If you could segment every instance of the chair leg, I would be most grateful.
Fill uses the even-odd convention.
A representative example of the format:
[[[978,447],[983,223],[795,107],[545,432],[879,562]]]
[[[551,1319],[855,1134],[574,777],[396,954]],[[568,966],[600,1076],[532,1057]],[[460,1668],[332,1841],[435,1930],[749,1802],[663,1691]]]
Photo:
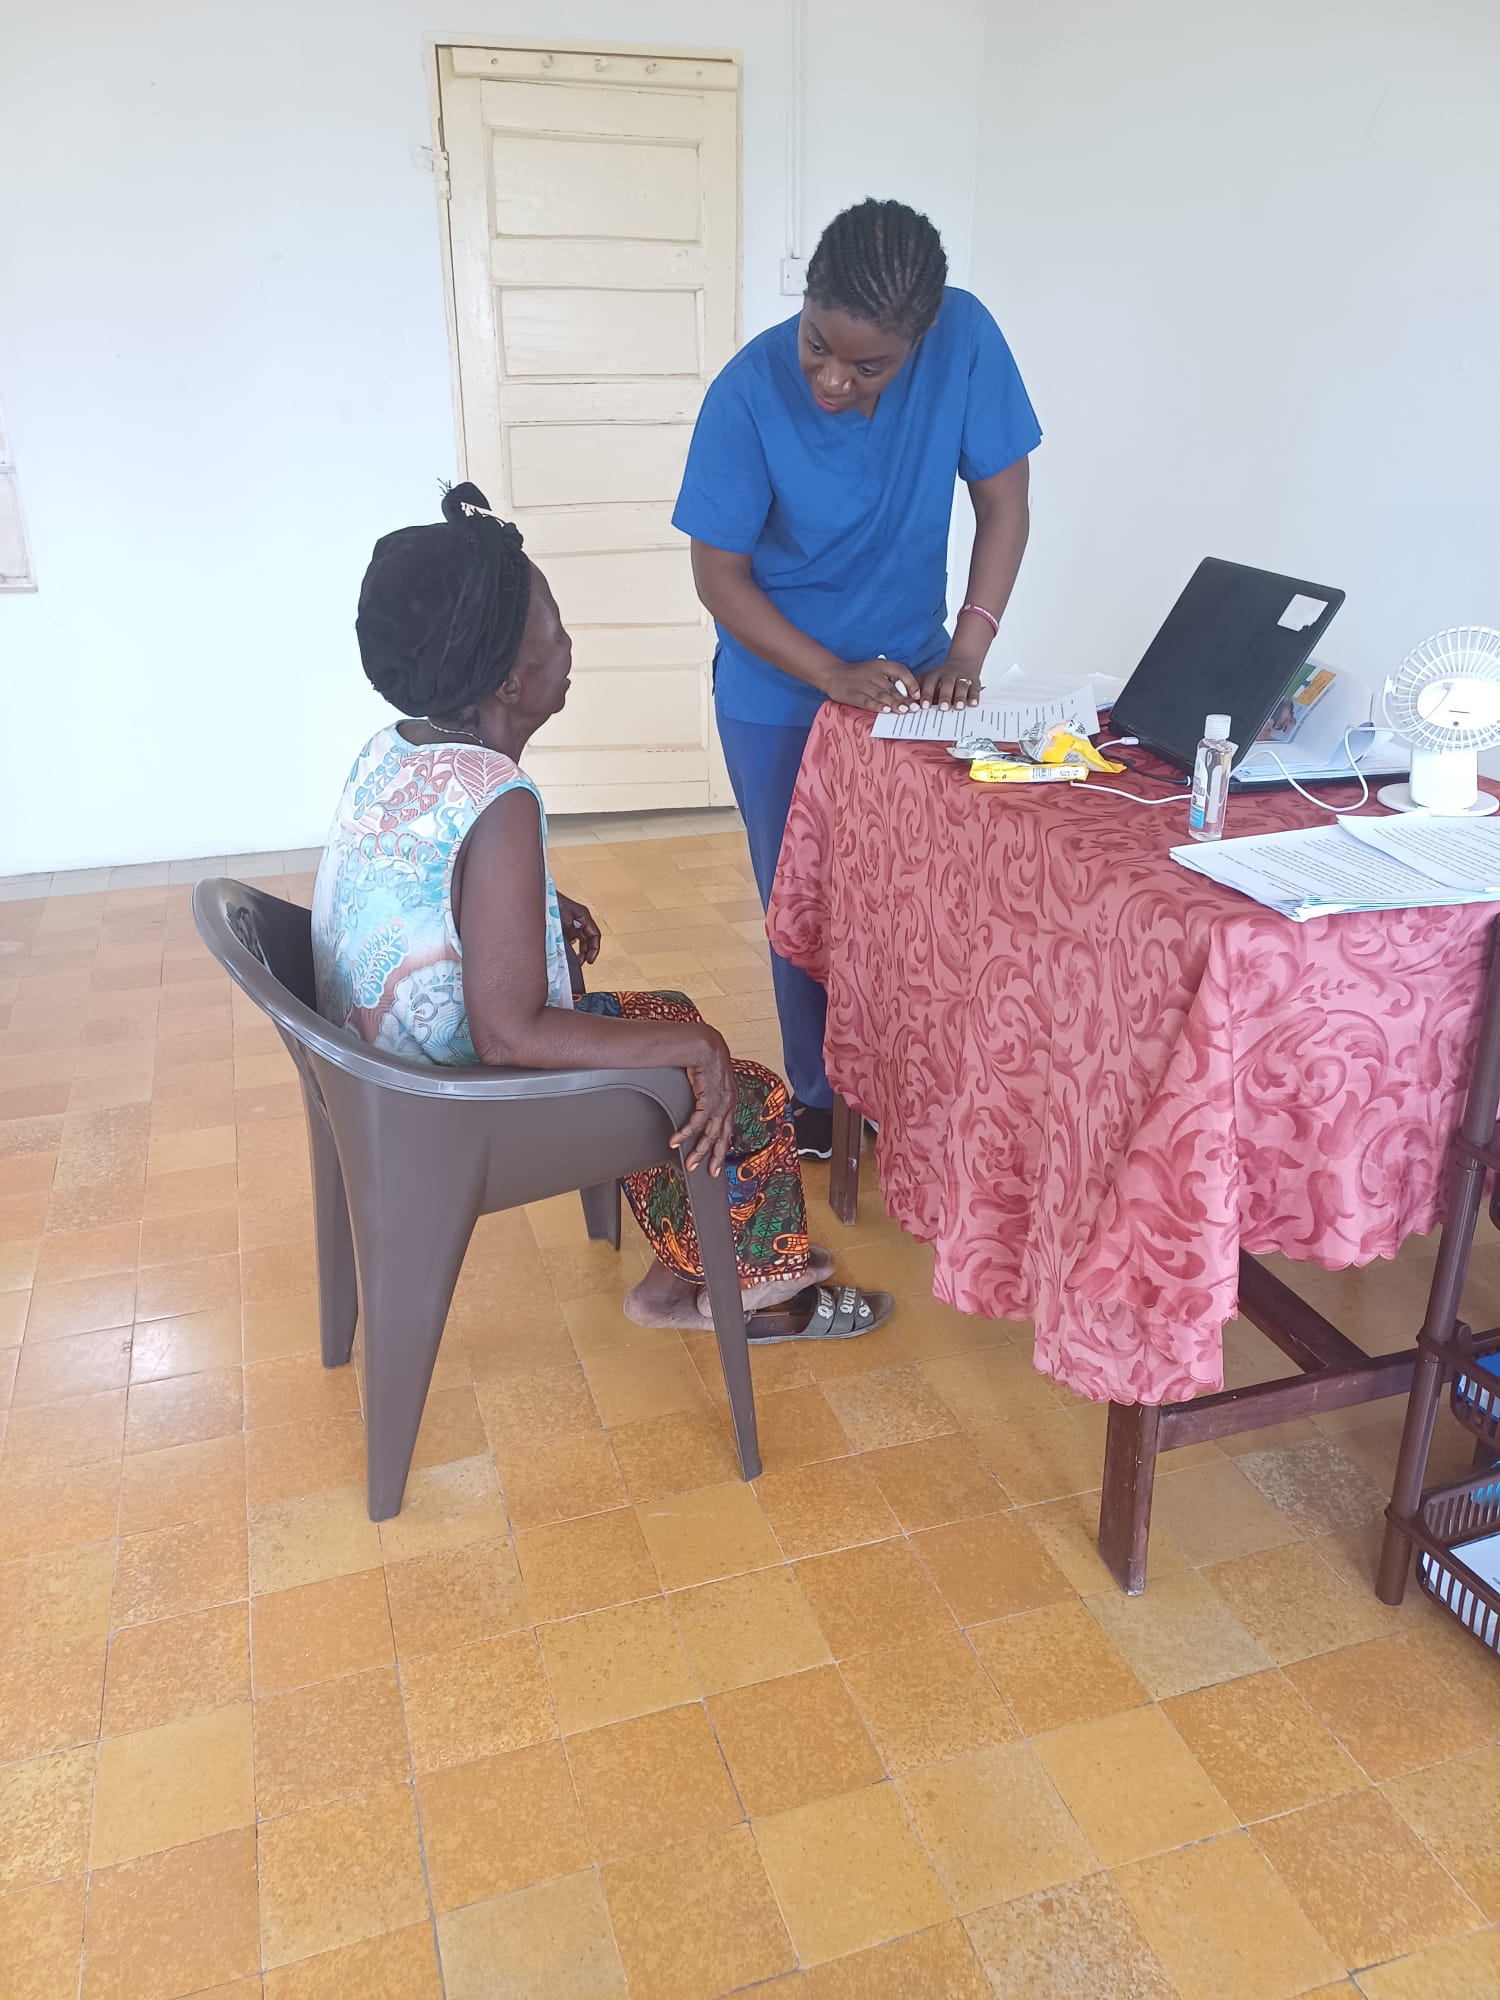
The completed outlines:
[[[852,1226],[857,1219],[859,1195],[860,1159],[865,1121],[841,1095],[835,1094],[833,1108],[833,1128],[829,1204],[834,1216],[846,1226]]]
[[[760,1475],[761,1465],[745,1320],[725,1182],[713,1179],[703,1166],[686,1173],[688,1189],[730,1407],[743,1478],[752,1480]]]
[[[304,1083],[304,1098],[312,1168],[322,1362],[327,1369],[346,1365],[350,1359],[358,1316],[358,1294],[354,1251],[343,1176],[330,1126],[321,1104]]]
[[[471,1204],[454,1202],[454,1186],[428,1185],[411,1176],[401,1201],[384,1203],[382,1214],[362,1216],[356,1203],[352,1219],[359,1262],[363,1330],[368,1514],[374,1522],[391,1518],[400,1510],[429,1386],[453,1292],[478,1213]]]
[[[1160,1411],[1156,1406],[1110,1404],[1098,1541],[1099,1554],[1123,1590],[1130,1595],[1140,1594],[1145,1587],[1152,1499],[1158,1447]]]
[[[615,1181],[580,1190],[589,1240],[609,1243],[618,1253],[621,1242],[621,1191],[619,1182]]]

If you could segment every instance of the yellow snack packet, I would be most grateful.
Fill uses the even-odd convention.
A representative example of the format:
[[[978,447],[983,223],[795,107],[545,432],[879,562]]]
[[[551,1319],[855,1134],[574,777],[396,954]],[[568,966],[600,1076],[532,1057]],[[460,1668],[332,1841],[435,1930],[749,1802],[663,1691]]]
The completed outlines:
[[[1081,782],[1087,778],[1087,769],[1081,762],[1047,765],[1009,757],[976,759],[970,766],[970,776],[979,783],[1022,783]]]
[[[1086,767],[1103,772],[1117,774],[1127,768],[1122,764],[1105,759],[1086,737],[1059,725],[1049,729],[1039,743],[1029,742],[1024,746],[1040,765],[1051,767],[1079,759]]]

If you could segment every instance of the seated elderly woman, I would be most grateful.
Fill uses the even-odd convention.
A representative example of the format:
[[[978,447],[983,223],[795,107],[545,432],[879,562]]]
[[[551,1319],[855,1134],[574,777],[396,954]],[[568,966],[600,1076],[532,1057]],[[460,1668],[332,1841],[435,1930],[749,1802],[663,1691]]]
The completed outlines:
[[[464,484],[444,496],[442,523],[399,530],[378,542],[361,590],[357,632],[365,673],[378,692],[409,719],[379,730],[356,757],[317,876],[312,925],[319,1008],[330,1021],[376,1047],[433,1063],[563,1069],[682,1067],[690,1077],[696,1109],[672,1144],[716,1175],[727,1172],[741,1283],[752,1339],[844,1338],[873,1329],[892,1313],[889,1295],[826,1286],[834,1260],[808,1242],[803,1186],[785,1084],[758,1064],[732,1058],[722,1038],[680,994],[571,993],[568,937],[592,963],[600,937],[589,911],[556,892],[548,866],[545,811],[519,760],[530,738],[567,700],[572,648],[545,577],[526,557],[518,530],[491,514],[479,489]],[[627,1197],[656,1262],[624,1302],[626,1315],[642,1325],[701,1328],[709,1313],[683,1171],[672,1162],[629,1177]]]

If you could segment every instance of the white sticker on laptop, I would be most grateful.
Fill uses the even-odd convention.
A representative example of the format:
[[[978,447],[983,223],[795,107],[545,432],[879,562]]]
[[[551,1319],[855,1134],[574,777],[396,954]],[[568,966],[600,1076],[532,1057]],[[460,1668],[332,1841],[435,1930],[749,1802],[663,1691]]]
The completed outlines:
[[[1327,609],[1326,602],[1298,593],[1291,600],[1277,622],[1280,627],[1294,631],[1302,631],[1315,622]]]

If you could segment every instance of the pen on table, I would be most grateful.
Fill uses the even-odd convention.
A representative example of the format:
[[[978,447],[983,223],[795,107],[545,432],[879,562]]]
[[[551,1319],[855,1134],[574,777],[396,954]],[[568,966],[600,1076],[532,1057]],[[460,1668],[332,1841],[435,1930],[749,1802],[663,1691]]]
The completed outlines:
[[[915,691],[907,688],[904,682],[897,682],[896,686],[897,692],[904,696],[913,696]],[[887,656],[880,654],[876,657],[882,661],[886,660]],[[887,705],[884,712],[891,713],[889,705]],[[898,712],[905,712],[904,709]]]

